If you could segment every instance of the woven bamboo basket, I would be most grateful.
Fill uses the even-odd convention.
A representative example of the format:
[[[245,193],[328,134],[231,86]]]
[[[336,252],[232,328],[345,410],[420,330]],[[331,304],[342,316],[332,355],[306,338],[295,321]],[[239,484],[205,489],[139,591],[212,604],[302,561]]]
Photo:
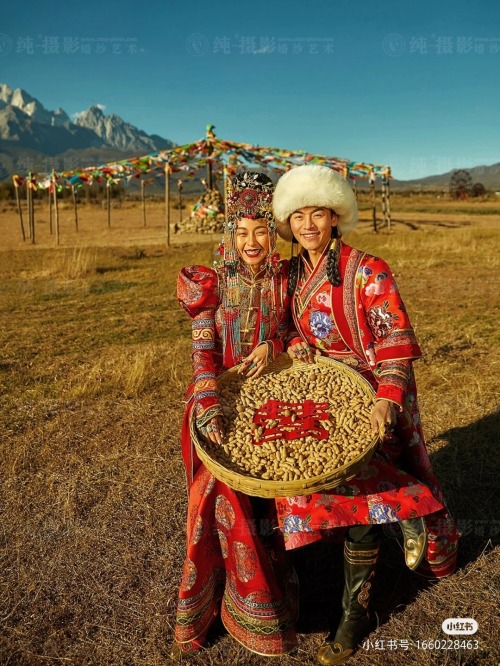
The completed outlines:
[[[290,480],[281,480],[265,479],[241,469],[236,469],[229,456],[221,460],[221,450],[215,451],[215,445],[204,440],[191,421],[191,435],[200,459],[216,478],[234,489],[249,495],[266,498],[287,497],[302,495],[328,490],[347,482],[357,474],[363,465],[370,460],[378,441],[378,436],[374,433],[367,437],[359,453],[345,464],[313,477]],[[282,355],[268,366],[260,378],[273,374],[286,388],[288,373],[300,371],[305,377],[320,365],[322,370],[343,376],[364,399],[365,419],[375,400],[374,389],[360,374],[345,364],[322,356],[315,357],[314,363],[292,362],[287,353]],[[237,373],[239,365],[221,374],[217,380],[220,391],[229,390],[237,397],[242,383],[256,381],[251,379],[243,379]]]

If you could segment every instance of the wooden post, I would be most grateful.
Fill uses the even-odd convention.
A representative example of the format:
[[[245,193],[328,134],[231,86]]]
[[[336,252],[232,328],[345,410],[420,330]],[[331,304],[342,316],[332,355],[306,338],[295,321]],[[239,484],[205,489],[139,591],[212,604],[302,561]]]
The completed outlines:
[[[30,171],[26,180],[26,206],[28,222],[28,226],[29,238],[32,239],[32,209],[30,199],[31,187],[30,189],[31,177],[31,173]]]
[[[54,170],[52,176],[53,191],[54,211],[55,221],[56,241],[56,245],[59,245],[60,241],[60,232],[59,215],[58,204],[57,189],[56,174]]]
[[[179,200],[178,204],[179,208],[179,228],[180,228],[182,220],[182,194],[183,184],[181,179],[177,180],[177,184],[179,195]]]
[[[52,194],[51,190],[52,186],[51,183],[47,189],[48,195],[48,203],[49,225],[49,232],[51,236],[53,232],[52,206]]]
[[[34,245],[35,241],[35,205],[34,200],[32,183],[32,179],[30,177],[30,203],[31,209],[32,231],[32,242]]]
[[[24,227],[22,211],[21,202],[20,204],[19,185],[17,181],[18,180],[14,180],[14,183],[16,198],[17,207],[20,220],[20,223],[23,240],[24,241],[26,240],[26,236]]]
[[[72,184],[71,186],[73,202],[74,209],[75,223],[75,230],[78,234],[79,229],[78,212],[76,194],[76,190],[75,185]]]
[[[375,180],[373,172],[370,175],[370,188],[372,199],[372,212],[373,230],[376,234],[378,231],[377,227],[376,206]]]
[[[144,180],[142,180],[141,183],[141,196],[142,204],[143,222],[143,226],[146,227],[146,214],[145,193],[145,188],[146,184]]]
[[[390,197],[390,183],[389,176],[387,176],[386,181],[386,203],[387,221],[388,229],[391,230],[391,218]]]
[[[381,183],[381,196],[382,214],[383,225],[384,227],[387,223],[387,219],[386,198],[386,183],[385,176],[382,176]]]
[[[166,226],[167,248],[171,247],[170,246],[170,183],[169,166],[169,162],[165,166],[165,195],[166,217]]]
[[[107,217],[107,225],[109,229],[111,224],[110,202],[110,181],[108,178],[106,181],[106,195]]]
[[[207,171],[208,189],[213,189],[213,178],[212,165],[212,161],[208,159],[207,164]]]

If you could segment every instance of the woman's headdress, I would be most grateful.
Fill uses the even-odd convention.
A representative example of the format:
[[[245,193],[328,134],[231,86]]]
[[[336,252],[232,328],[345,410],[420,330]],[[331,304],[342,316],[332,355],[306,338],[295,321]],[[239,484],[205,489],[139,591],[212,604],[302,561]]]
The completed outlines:
[[[227,181],[225,206],[226,212],[223,241],[219,249],[221,260],[215,262],[219,269],[223,269],[226,280],[225,288],[227,301],[226,306],[236,305],[239,301],[237,290],[237,274],[240,261],[239,255],[236,247],[235,236],[239,221],[243,218],[267,220],[270,238],[270,249],[266,267],[272,272],[275,266],[276,228],[272,208],[274,186],[271,179],[265,173],[248,171],[235,176]]]
[[[244,172],[233,177],[227,184],[226,203],[227,219],[227,223],[233,224],[243,217],[254,219],[266,218],[269,223],[274,223],[274,219],[272,209],[272,204],[274,188],[272,181],[266,174],[259,172]]]

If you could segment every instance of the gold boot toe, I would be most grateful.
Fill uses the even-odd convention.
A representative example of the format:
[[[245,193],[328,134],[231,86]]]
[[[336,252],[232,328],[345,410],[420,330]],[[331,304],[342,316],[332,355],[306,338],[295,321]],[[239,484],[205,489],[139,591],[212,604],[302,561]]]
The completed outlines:
[[[428,538],[425,523],[422,517],[417,519],[411,519],[400,521],[400,525],[404,536],[404,546],[405,562],[410,570],[415,570],[420,564],[425,556]]]
[[[344,649],[340,643],[324,643],[319,649],[317,653],[317,661],[324,666],[332,666],[343,663],[355,650],[351,648]]]

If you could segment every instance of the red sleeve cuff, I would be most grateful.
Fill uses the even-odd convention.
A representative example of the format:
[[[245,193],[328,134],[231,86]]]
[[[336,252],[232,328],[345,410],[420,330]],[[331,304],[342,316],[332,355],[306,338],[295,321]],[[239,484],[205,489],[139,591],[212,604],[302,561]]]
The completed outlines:
[[[271,347],[270,351],[272,352],[272,360],[276,359],[284,350],[284,344],[282,340],[278,339],[274,339],[267,341],[268,343],[268,347]]]
[[[380,399],[384,399],[388,400],[397,404],[400,409],[402,409],[405,397],[405,391],[397,386],[380,384],[378,388],[376,396],[377,400]]]

